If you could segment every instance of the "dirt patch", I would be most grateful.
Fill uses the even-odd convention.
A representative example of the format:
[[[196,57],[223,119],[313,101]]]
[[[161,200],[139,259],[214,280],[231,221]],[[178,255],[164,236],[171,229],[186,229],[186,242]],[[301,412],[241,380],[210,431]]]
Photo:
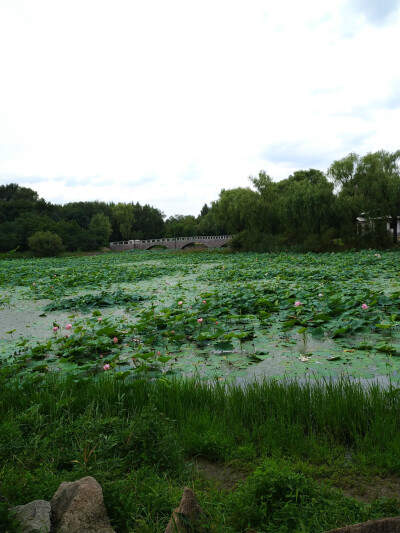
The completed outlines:
[[[221,465],[212,462],[202,457],[195,458],[195,467],[198,473],[206,479],[218,484],[222,489],[229,490],[233,489],[237,484],[239,482],[244,480],[248,474],[231,466]]]
[[[353,498],[365,503],[370,503],[375,500],[385,498],[391,498],[400,499],[400,478],[396,477],[382,477],[378,476],[368,477],[361,477],[347,478],[342,485],[334,483],[333,486],[342,491],[346,497]],[[199,457],[194,460],[196,470],[204,479],[209,480],[226,490],[233,490],[239,481],[244,481],[249,473],[230,466],[222,465],[212,462],[202,457]],[[318,478],[317,482],[323,484],[325,480]]]
[[[375,476],[371,478],[358,478],[351,482],[347,481],[345,485],[340,487],[343,491],[343,494],[348,497],[351,497],[363,502],[369,503],[376,499],[387,498],[393,498],[400,499],[400,479],[397,477],[385,477]]]

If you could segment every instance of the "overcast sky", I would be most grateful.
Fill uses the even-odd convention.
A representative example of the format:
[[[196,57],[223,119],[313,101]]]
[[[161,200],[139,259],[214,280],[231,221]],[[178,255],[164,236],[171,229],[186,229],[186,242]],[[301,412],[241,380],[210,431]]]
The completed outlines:
[[[248,175],[257,175],[262,168],[276,180],[288,177],[295,170],[314,168],[326,171],[331,163],[353,151],[361,154],[382,149],[393,151],[400,148],[400,0],[0,0],[0,185],[12,182],[32,188],[51,203],[91,200],[148,203],[167,214],[198,214],[203,204],[217,199],[221,188],[249,187]]]

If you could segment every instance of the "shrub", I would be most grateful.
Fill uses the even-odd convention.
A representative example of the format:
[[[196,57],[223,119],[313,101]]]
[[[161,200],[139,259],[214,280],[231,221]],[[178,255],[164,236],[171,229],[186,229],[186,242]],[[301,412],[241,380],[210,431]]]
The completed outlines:
[[[231,510],[230,520],[236,531],[243,531],[247,528],[255,528],[259,531],[275,533],[293,533],[302,531],[315,532],[324,531],[350,523],[362,522],[375,514],[369,506],[343,496],[338,492],[319,485],[312,479],[301,473],[294,472],[287,466],[276,463],[272,460],[264,460],[261,466],[240,485],[237,490],[228,497]]]
[[[60,254],[63,250],[62,238],[58,235],[47,231],[36,231],[28,240],[28,244],[31,251],[37,256],[41,257],[56,256]]]

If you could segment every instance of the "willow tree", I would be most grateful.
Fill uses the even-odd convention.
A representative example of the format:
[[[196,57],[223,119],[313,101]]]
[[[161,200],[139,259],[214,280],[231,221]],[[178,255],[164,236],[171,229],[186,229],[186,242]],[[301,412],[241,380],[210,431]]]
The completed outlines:
[[[112,213],[114,218],[117,222],[121,236],[123,240],[129,240],[134,220],[133,208],[132,204],[117,203],[112,209]]]
[[[333,191],[333,184],[328,181],[326,177],[321,171],[314,169],[296,171],[286,179],[278,182],[277,187],[282,223],[285,228],[285,233],[301,239],[309,235],[320,235],[330,226],[335,198]]]
[[[257,228],[257,219],[260,206],[260,195],[249,188],[236,188],[228,190],[222,189],[219,198],[216,202],[212,202],[212,206],[209,214],[213,216],[216,223],[220,226],[225,227],[233,235],[245,230],[252,230]]]
[[[279,194],[279,187],[265,171],[261,170],[256,178],[251,176],[248,178],[260,195],[260,208],[257,212],[257,228],[258,230],[269,234],[276,235],[282,231],[282,221],[281,204]]]
[[[400,150],[393,152],[388,152],[383,150],[360,157],[356,154],[351,154],[347,157],[333,163],[328,171],[334,180],[339,190],[339,200],[346,203],[353,213],[362,214],[371,221],[371,227],[379,220],[389,224],[393,231],[393,242],[397,243],[398,236],[397,227],[397,221],[400,216]]]
[[[103,245],[107,245],[112,231],[111,223],[108,217],[102,213],[98,213],[92,217],[90,221],[89,228],[91,232],[94,236],[96,240],[96,244],[99,246]]]

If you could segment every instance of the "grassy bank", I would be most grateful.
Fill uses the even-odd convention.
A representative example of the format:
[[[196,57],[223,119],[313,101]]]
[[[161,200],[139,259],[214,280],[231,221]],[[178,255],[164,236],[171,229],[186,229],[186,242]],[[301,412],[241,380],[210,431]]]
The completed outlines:
[[[125,382],[105,373],[99,380],[69,378],[65,380],[50,376],[27,381],[2,383],[0,410],[0,492],[12,505],[23,504],[34,499],[50,499],[61,482],[92,475],[102,484],[108,513],[117,532],[163,531],[173,508],[177,506],[184,486],[192,486],[209,517],[212,531],[229,533],[246,531],[321,532],[337,526],[377,517],[400,514],[400,502],[393,500],[376,500],[369,504],[345,497],[337,488],[358,480],[397,475],[400,467],[400,390],[393,387],[385,390],[376,386],[365,387],[345,379],[335,382],[311,382],[307,383],[267,381],[242,386],[194,380],[158,381],[141,380]],[[230,474],[231,480],[220,485],[218,471]],[[214,475],[209,475],[197,462],[199,458]]]

